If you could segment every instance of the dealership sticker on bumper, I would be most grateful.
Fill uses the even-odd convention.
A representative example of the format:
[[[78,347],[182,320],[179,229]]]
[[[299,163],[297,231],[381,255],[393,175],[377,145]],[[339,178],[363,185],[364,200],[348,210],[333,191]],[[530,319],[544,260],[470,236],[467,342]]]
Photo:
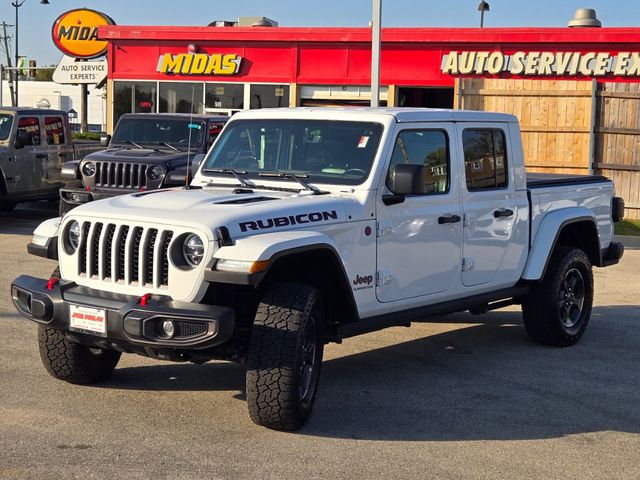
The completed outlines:
[[[69,305],[70,311],[70,323],[69,328],[73,331],[106,337],[106,310],[83,306],[75,305]]]

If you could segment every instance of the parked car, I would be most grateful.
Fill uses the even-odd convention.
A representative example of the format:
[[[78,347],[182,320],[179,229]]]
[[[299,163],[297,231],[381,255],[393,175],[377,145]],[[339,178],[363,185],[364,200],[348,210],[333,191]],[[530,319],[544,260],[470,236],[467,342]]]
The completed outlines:
[[[219,134],[229,117],[213,115],[165,114],[132,113],[121,116],[111,138],[107,136],[102,140],[106,150],[90,154],[80,162],[71,162],[64,165],[65,178],[72,180],[66,187],[60,190],[60,217],[76,206],[90,201],[138,191],[150,190],[189,184],[191,168],[195,169]]]
[[[387,327],[406,326],[432,316],[468,310],[478,314],[513,304],[521,304],[525,328],[533,340],[549,345],[570,346],[582,337],[590,319],[594,292],[592,266],[605,267],[619,262],[624,246],[613,241],[613,223],[623,218],[624,201],[614,195],[612,181],[600,176],[526,175],[518,122],[514,116],[495,113],[418,109],[268,109],[235,114],[205,158],[190,187],[138,193],[86,204],[37,228],[29,252],[59,260],[60,278],[44,279],[23,275],[14,280],[10,292],[19,313],[39,324],[40,357],[51,376],[73,383],[94,383],[109,377],[124,351],[164,360],[203,362],[218,358],[246,363],[246,390],[250,416],[255,423],[276,429],[298,429],[309,417],[316,395],[325,344]]]
[[[59,189],[64,183],[60,174],[63,163],[80,159],[85,155],[103,148],[98,142],[72,142],[67,113],[60,110],[14,107],[0,107],[0,212],[9,212],[20,202],[47,199],[57,199]]]

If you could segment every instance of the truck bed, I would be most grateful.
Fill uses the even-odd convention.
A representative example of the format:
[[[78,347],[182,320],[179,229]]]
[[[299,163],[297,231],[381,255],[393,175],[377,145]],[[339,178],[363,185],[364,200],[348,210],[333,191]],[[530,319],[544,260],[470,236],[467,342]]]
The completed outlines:
[[[567,186],[579,184],[606,182],[610,180],[604,176],[596,175],[578,175],[564,174],[542,173],[533,173],[527,172],[527,188],[537,188],[563,186]]]

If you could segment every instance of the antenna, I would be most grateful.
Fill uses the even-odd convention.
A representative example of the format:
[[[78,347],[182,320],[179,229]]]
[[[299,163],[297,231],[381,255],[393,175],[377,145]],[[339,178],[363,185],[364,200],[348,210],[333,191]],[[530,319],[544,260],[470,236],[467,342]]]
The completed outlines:
[[[190,173],[191,163],[191,156],[190,158],[191,150],[192,129],[193,122],[194,108],[195,86],[196,84],[192,85],[191,108],[188,129],[188,140],[187,163],[187,169],[185,179],[186,184],[184,188],[189,189],[191,172]]]

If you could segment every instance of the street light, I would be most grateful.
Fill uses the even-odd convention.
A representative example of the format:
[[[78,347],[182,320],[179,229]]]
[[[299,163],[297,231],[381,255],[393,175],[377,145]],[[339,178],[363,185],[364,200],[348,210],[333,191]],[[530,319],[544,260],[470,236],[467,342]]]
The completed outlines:
[[[480,28],[483,28],[484,22],[484,12],[490,10],[490,6],[485,0],[481,1],[478,7],[478,11],[480,11]]]
[[[11,3],[12,6],[15,7],[15,68],[16,66],[15,75],[15,79],[14,83],[15,87],[15,106],[17,107],[19,103],[18,98],[18,94],[19,72],[18,68],[19,64],[19,50],[18,46],[19,36],[19,8],[23,5],[26,0],[23,0],[20,2],[17,0]],[[41,0],[40,3],[44,5],[48,5],[50,1],[46,0]]]

